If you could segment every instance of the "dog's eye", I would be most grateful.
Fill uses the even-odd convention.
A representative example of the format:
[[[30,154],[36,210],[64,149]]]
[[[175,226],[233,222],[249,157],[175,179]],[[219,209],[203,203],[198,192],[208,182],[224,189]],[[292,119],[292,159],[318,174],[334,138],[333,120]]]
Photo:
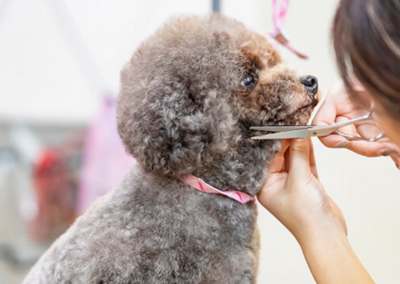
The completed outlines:
[[[249,74],[242,80],[241,84],[242,86],[247,87],[254,85],[256,83],[256,79],[254,75],[253,74]]]

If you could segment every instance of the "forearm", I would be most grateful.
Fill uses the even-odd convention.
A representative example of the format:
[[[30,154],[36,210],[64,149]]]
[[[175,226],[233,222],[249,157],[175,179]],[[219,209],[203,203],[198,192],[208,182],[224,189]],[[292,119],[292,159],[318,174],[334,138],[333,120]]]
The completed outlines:
[[[374,283],[374,282],[352,249],[347,237],[344,232],[339,230],[334,232],[318,232],[309,237],[305,240],[299,241],[308,265],[317,284],[322,284],[351,284],[355,284],[359,283],[366,284]]]

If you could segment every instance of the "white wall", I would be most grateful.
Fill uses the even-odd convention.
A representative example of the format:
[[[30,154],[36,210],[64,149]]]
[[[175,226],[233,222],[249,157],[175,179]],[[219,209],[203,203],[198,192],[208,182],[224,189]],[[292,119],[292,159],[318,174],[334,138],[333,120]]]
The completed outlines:
[[[63,27],[60,14],[55,14],[57,0],[11,0],[0,22],[0,119],[44,122],[85,123],[96,113],[100,96],[107,90],[115,95],[118,91],[119,72],[123,64],[127,61],[137,45],[157,28],[169,16],[178,13],[206,13],[212,8],[209,0],[186,1],[182,0],[165,1],[149,0],[144,1],[122,0],[113,1],[99,0],[69,0],[64,2],[102,77],[98,78],[87,63],[83,69],[80,62],[85,56],[79,56],[79,45],[70,39],[71,35]],[[355,250],[377,283],[400,283],[400,174],[388,158],[370,159],[359,157],[344,150],[326,149],[315,139],[317,160],[321,179],[327,190],[342,209],[347,221],[350,239]],[[283,49],[284,58],[293,65],[317,75],[323,92],[337,79],[330,45],[329,30],[337,0],[298,0],[291,3],[285,28],[293,43],[312,58],[308,61],[302,61]],[[259,283],[313,283],[300,249],[293,237],[266,210],[260,210],[260,223],[262,236],[262,247]],[[261,32],[271,30],[271,15],[270,0],[224,0],[222,8],[225,13],[244,22],[251,28]],[[93,76],[85,76],[85,71]]]
[[[120,68],[128,61],[138,44],[157,29],[170,16],[177,13],[205,13],[210,11],[211,5],[209,0],[184,1],[180,0],[170,0],[166,1],[154,0],[139,1],[125,0],[108,1],[103,0],[1,0],[0,10],[5,5],[5,12],[0,12],[0,69],[0,118],[45,122],[87,122],[96,112],[100,97],[105,93],[118,94]],[[91,62],[98,67],[93,68]]]

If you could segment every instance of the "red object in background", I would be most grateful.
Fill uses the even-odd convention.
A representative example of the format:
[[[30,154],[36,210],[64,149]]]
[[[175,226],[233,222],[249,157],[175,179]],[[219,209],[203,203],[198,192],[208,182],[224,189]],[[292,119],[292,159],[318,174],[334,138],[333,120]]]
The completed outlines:
[[[72,141],[59,146],[45,149],[40,153],[34,166],[33,175],[33,180],[38,206],[37,214],[30,225],[30,231],[32,238],[38,241],[50,241],[64,232],[77,216],[81,214],[99,197],[109,192],[119,184],[126,173],[135,162],[135,159],[128,155],[117,132],[116,109],[115,99],[106,97],[103,101],[102,110],[89,126],[84,137],[80,137],[79,143]]]
[[[37,200],[37,214],[30,224],[30,233],[33,239],[37,241],[50,241],[63,233],[74,220],[76,215],[75,210],[77,186],[77,175],[74,174],[74,169],[70,166],[76,152],[59,148],[49,148],[42,151],[35,164],[33,170],[33,182]]]

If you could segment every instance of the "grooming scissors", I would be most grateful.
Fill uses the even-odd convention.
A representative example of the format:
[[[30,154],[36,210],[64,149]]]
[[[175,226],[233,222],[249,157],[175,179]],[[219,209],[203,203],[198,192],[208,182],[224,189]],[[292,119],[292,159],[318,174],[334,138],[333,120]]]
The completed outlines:
[[[361,122],[369,120],[372,120],[372,111],[370,114],[354,119],[325,126],[314,126],[310,125],[302,126],[254,126],[250,127],[251,130],[260,131],[264,131],[273,132],[268,134],[257,136],[250,137],[254,140],[279,139],[283,139],[302,138],[307,137],[326,136],[330,134],[337,134],[342,136],[346,139],[351,141],[360,140],[371,142],[377,141],[384,137],[384,135],[380,134],[372,138],[367,138],[360,136],[356,135],[352,135],[344,133],[337,131],[342,127]]]

